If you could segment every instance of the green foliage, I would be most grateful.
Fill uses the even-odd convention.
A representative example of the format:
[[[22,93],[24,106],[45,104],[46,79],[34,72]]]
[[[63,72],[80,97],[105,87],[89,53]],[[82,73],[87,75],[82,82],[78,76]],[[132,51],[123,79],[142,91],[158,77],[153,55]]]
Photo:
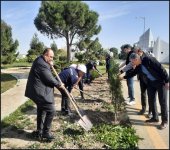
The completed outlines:
[[[67,60],[69,63],[70,59],[70,55],[71,51],[70,48],[75,37],[82,39],[80,38],[93,37],[91,36],[96,35],[100,32],[101,28],[102,27],[97,25],[98,19],[98,14],[95,12],[89,9],[88,5],[83,2],[79,1],[42,1],[41,6],[37,15],[34,21],[34,23],[37,29],[42,33],[53,39],[55,38],[59,38],[63,37],[66,39],[67,49]]]
[[[95,40],[91,40],[88,38],[84,39],[82,39],[78,44],[77,42],[77,47],[81,50],[86,50],[85,53],[82,54],[81,52],[76,53],[76,58],[82,62],[90,60],[95,60],[99,59],[100,60],[104,58],[104,51],[101,44],[100,45],[99,40],[97,37]]]
[[[53,40],[53,43],[51,45],[51,49],[53,50],[54,54],[54,60],[58,60],[58,49],[56,44]]]
[[[17,56],[18,56],[19,52],[18,53],[16,52],[17,48],[19,45],[19,44],[18,40],[13,41],[12,34],[12,28],[6,23],[2,20],[1,21],[1,63],[4,64],[11,64],[15,61]]]
[[[84,54],[80,52],[76,52],[78,53],[75,53],[75,58],[79,59],[78,60],[78,62],[82,63],[84,59]]]
[[[122,85],[120,80],[117,75],[119,72],[119,65],[113,58],[111,59],[110,60],[111,66],[109,70],[110,74],[109,81],[110,86],[110,90],[112,97],[112,102],[114,106],[115,110],[115,121],[117,121],[117,115],[118,111],[121,111],[122,105],[122,104],[124,100],[122,93],[121,87]]]
[[[97,71],[93,70],[90,71],[91,76],[91,80],[95,80],[94,79],[99,77],[100,76]]]
[[[28,55],[27,57],[27,61],[30,63],[34,61],[37,57],[37,55]]]
[[[45,47],[42,41],[41,43],[38,38],[38,34],[37,36],[36,32],[33,36],[33,37],[30,44],[30,49],[28,50],[27,59],[28,57],[28,62],[33,62],[35,58],[42,54],[44,50]]]
[[[96,139],[107,144],[109,149],[137,149],[137,144],[140,138],[135,133],[137,132],[133,129],[135,128],[128,127],[124,127],[119,125],[115,126],[116,125],[110,125],[104,124],[99,126],[99,125],[92,129],[92,132],[96,134]]]

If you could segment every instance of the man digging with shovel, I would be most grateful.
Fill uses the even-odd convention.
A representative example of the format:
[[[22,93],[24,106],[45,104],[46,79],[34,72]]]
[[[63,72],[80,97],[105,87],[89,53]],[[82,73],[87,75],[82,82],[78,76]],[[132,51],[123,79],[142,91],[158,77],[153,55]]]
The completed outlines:
[[[65,69],[59,73],[59,76],[62,82],[63,84],[64,82],[65,87],[68,91],[70,94],[73,87],[77,82],[78,81],[79,81],[86,72],[86,66],[81,64],[76,67],[78,68],[70,67],[66,69]],[[58,90],[61,92],[62,98],[61,107],[61,111],[63,115],[71,115],[70,102],[68,99],[68,97],[65,91],[64,90],[59,88]]]

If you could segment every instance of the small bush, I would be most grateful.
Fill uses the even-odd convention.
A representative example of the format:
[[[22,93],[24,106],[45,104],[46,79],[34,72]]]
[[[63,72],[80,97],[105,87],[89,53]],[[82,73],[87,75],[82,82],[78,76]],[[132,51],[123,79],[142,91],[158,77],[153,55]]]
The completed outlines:
[[[137,149],[137,144],[139,140],[140,139],[138,135],[134,134],[137,132],[133,129],[135,128],[128,127],[124,127],[119,125],[112,125],[102,124],[104,125],[99,125],[93,128],[92,131],[96,136],[97,140],[98,140],[107,144],[109,149]]]

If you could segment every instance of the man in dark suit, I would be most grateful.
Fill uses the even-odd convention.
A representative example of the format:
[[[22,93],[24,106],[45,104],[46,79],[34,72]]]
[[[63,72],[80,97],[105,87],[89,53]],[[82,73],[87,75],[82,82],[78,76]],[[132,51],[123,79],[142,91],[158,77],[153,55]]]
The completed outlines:
[[[50,140],[54,139],[55,138],[51,135],[50,130],[51,124],[55,113],[54,100],[54,87],[63,89],[61,88],[64,86],[60,84],[53,76],[50,68],[50,64],[51,64],[53,60],[54,54],[53,50],[49,48],[48,48],[44,50],[43,55],[40,56],[35,59],[33,63],[29,74],[27,83],[26,87],[25,96],[29,98],[34,101],[37,107],[37,130],[32,133],[37,137],[44,138]]]
[[[156,92],[158,92],[158,96],[161,110],[161,117],[162,121],[159,127],[159,129],[163,129],[167,127],[168,121],[167,102],[167,94],[166,90],[170,89],[169,88],[169,77],[167,72],[161,64],[153,57],[145,57],[142,59],[138,54],[134,53],[130,55],[130,61],[133,63],[131,64],[136,66],[136,67],[133,72],[130,73],[123,77],[124,78],[120,77],[120,79],[125,79],[133,76],[137,74],[141,74],[139,75],[143,78],[142,80],[147,84],[148,90],[148,98],[150,102],[150,105],[152,113],[152,118],[148,120],[145,121],[148,123],[152,123],[159,122],[158,115],[156,107]]]

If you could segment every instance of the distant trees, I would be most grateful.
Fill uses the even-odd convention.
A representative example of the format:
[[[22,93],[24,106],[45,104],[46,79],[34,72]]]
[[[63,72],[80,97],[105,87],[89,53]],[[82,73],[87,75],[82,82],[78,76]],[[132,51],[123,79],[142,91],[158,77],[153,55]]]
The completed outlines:
[[[35,58],[43,53],[45,47],[43,42],[40,42],[38,38],[38,35],[35,33],[33,36],[33,37],[30,44],[30,48],[27,53],[28,62],[33,62]]]
[[[57,60],[58,58],[58,48],[55,42],[53,40],[53,42],[50,46],[51,48],[54,52],[54,60]]]
[[[85,51],[83,54],[80,52],[76,53],[75,57],[82,62],[82,61],[86,61],[91,60],[101,59],[102,55],[103,57],[104,52],[101,44],[100,43],[98,38],[94,39],[96,40],[90,40],[89,38],[85,38],[87,39],[81,40],[78,44],[77,42],[77,47],[78,47],[80,51],[82,50],[86,50]]]
[[[18,48],[19,44],[18,40],[16,40],[14,41],[12,37],[12,29],[5,21],[1,20],[1,63],[4,64],[9,64],[13,63],[16,59],[17,55],[18,57],[19,52],[15,52],[17,51],[17,46]]]
[[[34,23],[36,27],[41,33],[45,34],[53,39],[55,38],[59,38],[63,37],[66,39],[67,51],[67,62],[69,62],[71,58],[71,48],[69,48],[73,45],[73,41],[76,37],[76,39],[83,39],[92,37],[93,35],[97,35],[100,31],[102,26],[98,25],[97,26],[98,19],[98,15],[95,11],[89,10],[89,9],[88,5],[83,2],[79,1],[42,1],[41,6],[39,10],[39,12],[34,21]]]

